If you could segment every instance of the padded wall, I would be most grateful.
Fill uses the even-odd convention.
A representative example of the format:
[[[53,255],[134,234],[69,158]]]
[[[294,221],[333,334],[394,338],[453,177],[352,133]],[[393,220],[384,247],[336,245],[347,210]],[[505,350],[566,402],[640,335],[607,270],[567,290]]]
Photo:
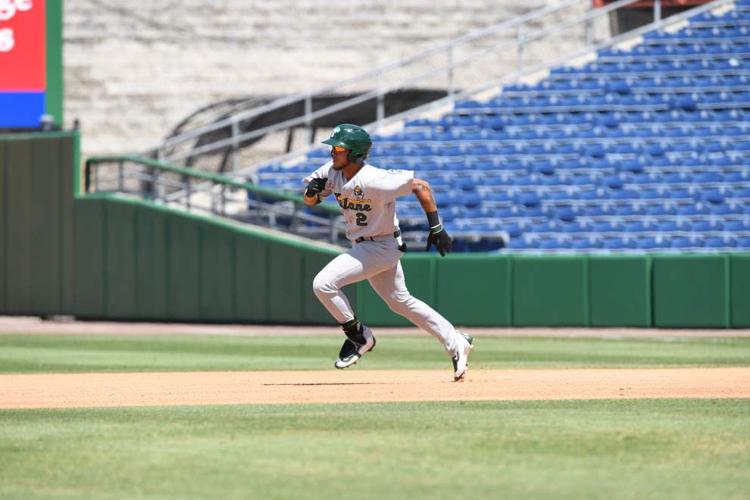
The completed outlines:
[[[47,315],[68,313],[72,302],[73,219],[74,173],[78,157],[78,134],[56,133],[0,135],[0,248],[0,312],[8,314],[26,314]]]
[[[647,255],[632,256],[602,255],[589,257],[588,263],[590,326],[597,327],[647,327],[651,325],[651,259]]]
[[[587,256],[574,256],[516,256],[513,260],[513,325],[518,326],[587,326],[589,322],[588,306],[587,265]]]
[[[147,320],[241,322],[304,323],[335,324],[312,293],[312,277],[336,253],[332,250],[267,237],[234,224],[180,213],[129,198],[103,195],[86,197],[76,201],[77,233],[75,314],[79,317]],[[356,289],[348,291],[356,302]]]
[[[319,324],[335,323],[312,293],[312,278],[338,252],[312,243],[305,243],[225,221],[186,214],[128,198],[104,195],[76,198],[79,188],[77,133],[0,135],[0,314],[72,314],[87,318]],[[540,256],[453,254],[447,257],[407,253],[402,260],[408,290],[459,326],[571,326],[750,327],[750,254],[717,255],[597,256]],[[372,326],[410,324],[392,313],[366,282],[344,289],[360,316]]]
[[[337,251],[265,237],[234,225],[152,207],[148,203],[125,199],[88,197],[76,202],[76,216],[89,230],[78,233],[80,247],[87,247],[86,258],[78,258],[77,314],[90,317],[115,317],[168,320],[317,324],[336,325],[312,293],[312,278],[335,256]],[[407,254],[401,259],[409,292],[433,307],[457,326],[592,326],[609,327],[644,326],[694,327],[725,327],[729,322],[730,302],[729,257],[725,255],[615,256],[585,256],[451,255],[445,258],[424,254]],[[372,326],[410,326],[409,322],[391,311],[366,281],[344,289],[358,316]],[[731,317],[735,327],[747,325],[749,256],[736,255],[732,258]],[[127,249],[134,249],[134,259],[120,254]]]
[[[75,245],[76,249],[74,263],[75,272],[74,283],[74,301],[72,309],[74,314],[83,317],[93,317],[102,318],[107,317],[106,304],[106,275],[105,244],[106,232],[105,201],[97,199],[76,200],[74,209],[75,221]]]
[[[750,328],[750,255],[746,254],[737,254],[730,257],[730,279],[731,283],[730,294],[731,326],[734,328]]]
[[[436,260],[436,276],[435,285],[437,310],[452,322],[458,325],[491,326],[510,326],[512,322],[512,288],[512,258],[508,255],[468,255],[454,255]]]
[[[654,327],[724,328],[730,326],[730,304],[729,255],[658,255],[653,258],[653,289]]]
[[[137,207],[136,211],[135,234],[135,249],[137,265],[135,269],[136,291],[136,305],[132,317],[147,320],[157,320],[167,317],[167,274],[168,270],[167,223],[168,214],[154,211],[147,207]]]

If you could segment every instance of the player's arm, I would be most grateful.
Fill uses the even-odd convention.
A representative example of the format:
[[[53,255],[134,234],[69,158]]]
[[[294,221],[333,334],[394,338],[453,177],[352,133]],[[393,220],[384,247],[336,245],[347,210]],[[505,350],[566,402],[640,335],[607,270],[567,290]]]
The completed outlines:
[[[437,205],[430,186],[428,182],[418,178],[413,178],[412,190],[426,214],[428,214],[428,219],[431,212],[437,214]]]
[[[449,252],[452,248],[452,240],[441,224],[437,209],[437,205],[433,194],[428,182],[422,179],[414,178],[412,185],[412,190],[426,214],[430,231],[427,240],[427,250],[434,244],[442,256]]]

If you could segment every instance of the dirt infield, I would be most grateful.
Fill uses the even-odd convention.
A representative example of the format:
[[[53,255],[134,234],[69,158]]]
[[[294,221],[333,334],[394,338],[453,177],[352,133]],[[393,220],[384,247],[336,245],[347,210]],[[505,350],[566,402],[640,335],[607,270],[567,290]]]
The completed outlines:
[[[624,369],[478,370],[468,373],[466,382],[452,383],[450,371],[440,370],[416,371],[374,371],[351,369],[343,371],[221,372],[117,373],[0,375],[0,409],[161,406],[176,405],[333,403],[364,402],[519,400],[674,398],[750,398],[750,367],[731,368]]]
[[[0,409],[233,404],[276,404],[422,401],[535,400],[647,398],[750,398],[750,368],[602,369],[577,369],[537,370],[527,369],[470,371],[466,382],[454,383],[448,370],[406,371],[381,371],[355,369],[336,371],[117,373],[0,375]],[[330,327],[268,326],[108,322],[46,321],[33,317],[0,317],[0,334],[21,332],[29,334],[176,335],[283,336],[327,335],[340,336],[340,330]],[[642,337],[658,338],[693,337],[750,336],[750,330],[714,330],[539,328],[471,328],[473,336],[593,337],[603,338]],[[415,328],[378,328],[378,335],[426,335]]]

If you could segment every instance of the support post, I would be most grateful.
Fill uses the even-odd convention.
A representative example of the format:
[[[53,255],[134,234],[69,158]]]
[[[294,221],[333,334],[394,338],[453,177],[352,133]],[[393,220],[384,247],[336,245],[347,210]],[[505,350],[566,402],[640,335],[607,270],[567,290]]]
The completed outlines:
[[[237,120],[233,119],[231,124],[232,144],[232,171],[235,172],[239,169],[239,143],[238,139],[239,133],[239,125]]]
[[[382,71],[378,73],[377,82],[377,99],[376,120],[377,124],[376,128],[380,129],[385,116],[384,103],[384,99],[385,97],[383,89],[383,75]]]
[[[523,29],[523,25],[522,23],[517,26],[517,72],[519,80],[523,72],[524,60],[525,37]]]
[[[447,57],[448,59],[447,72],[447,76],[448,82],[447,82],[449,102],[454,103],[455,90],[454,69],[454,52],[452,44],[448,49]]]
[[[654,22],[660,23],[661,21],[662,16],[661,7],[661,0],[654,0],[653,8],[654,12]]]

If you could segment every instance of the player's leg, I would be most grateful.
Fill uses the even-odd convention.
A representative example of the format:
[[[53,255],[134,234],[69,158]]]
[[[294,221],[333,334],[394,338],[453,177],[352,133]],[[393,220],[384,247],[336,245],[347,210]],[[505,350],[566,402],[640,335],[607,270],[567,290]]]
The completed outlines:
[[[346,296],[342,290],[344,286],[364,280],[390,266],[398,259],[398,254],[393,252],[377,252],[376,245],[356,245],[349,251],[336,257],[318,273],[313,282],[314,293],[329,312],[341,325],[347,338],[339,352],[339,356],[335,363],[335,368],[345,368],[357,362],[360,357],[374,348],[376,342],[371,330],[359,322]]]
[[[323,268],[316,276],[313,281],[313,291],[320,302],[339,323],[343,324],[354,319],[354,313],[347,297],[341,290],[346,285],[365,279],[364,266],[362,262],[347,253],[344,253],[336,257]]]
[[[375,291],[387,304],[391,310],[407,319],[414,324],[432,335],[443,344],[444,348],[453,358],[455,380],[461,379],[466,371],[468,354],[472,348],[473,339],[469,336],[461,333],[446,319],[431,307],[422,301],[412,296],[406,286],[402,267],[400,261],[395,266],[369,278],[370,283]]]
[[[355,319],[355,314],[346,296],[341,289],[345,286],[367,279],[393,266],[398,260],[400,253],[396,250],[389,252],[378,252],[377,246],[372,244],[357,244],[351,249],[335,258],[324,267],[316,276],[313,281],[313,291],[322,304],[339,323],[343,324]]]

